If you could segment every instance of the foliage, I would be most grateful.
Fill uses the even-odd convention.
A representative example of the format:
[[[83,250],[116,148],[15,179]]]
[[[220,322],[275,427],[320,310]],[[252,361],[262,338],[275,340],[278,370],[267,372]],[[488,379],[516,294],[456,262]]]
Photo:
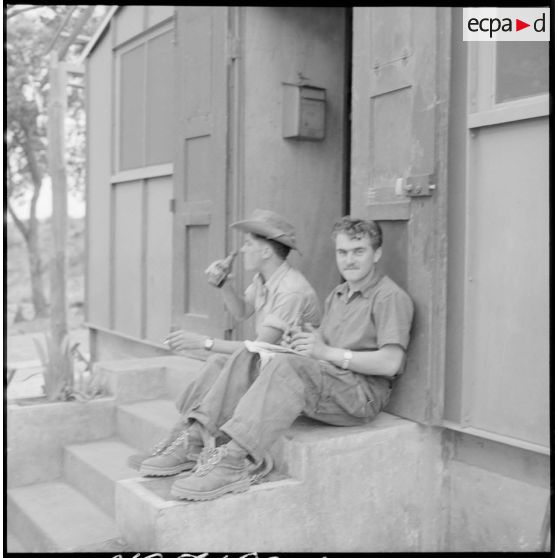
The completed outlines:
[[[33,187],[40,188],[43,178],[48,174],[46,153],[47,145],[47,122],[49,54],[48,49],[65,14],[73,6],[42,6],[41,9],[17,15],[8,19],[6,41],[7,95],[7,136],[9,180],[8,185],[10,198],[20,199]],[[85,124],[83,88],[68,87],[68,107],[67,130],[69,188],[82,192],[84,183],[84,128]],[[75,61],[79,49],[73,46],[66,55],[69,61]]]
[[[105,6],[92,7],[69,5],[8,5],[5,9],[6,33],[5,53],[6,69],[6,126],[5,143],[7,150],[6,174],[7,178],[7,209],[22,236],[26,242],[29,258],[32,298],[37,317],[45,316],[47,307],[41,276],[42,267],[41,250],[38,239],[36,210],[40,192],[45,178],[49,176],[47,154],[47,113],[49,89],[49,73],[50,51],[61,51],[66,61],[75,62],[83,47],[83,42],[66,46],[70,41],[72,30],[78,30],[85,15],[86,24],[79,32],[83,35],[92,34],[104,14]],[[76,87],[70,79],[67,89],[66,134],[66,148],[65,153],[69,191],[84,193],[85,130],[84,91],[82,83]],[[21,219],[15,209],[15,205],[28,205],[28,220]],[[59,32],[64,28],[66,35]]]
[[[109,394],[106,373],[91,370],[91,361],[84,356],[79,349],[79,343],[75,343],[70,350],[74,360],[74,364],[76,372],[76,384],[73,391],[70,395],[70,398],[82,401],[87,401],[93,398],[105,396]]]
[[[45,333],[45,348],[38,339],[33,338],[39,357],[44,368],[44,388],[48,401],[63,400],[68,400],[73,388],[74,373],[73,368],[73,362],[70,356],[69,336],[65,335],[60,346],[57,345],[50,334]]]
[[[91,362],[79,351],[79,343],[70,344],[69,336],[65,335],[59,348],[56,345],[48,332],[45,336],[45,346],[36,337],[33,340],[43,367],[44,387],[45,394],[49,401],[68,401],[72,400],[87,401],[95,397],[108,395],[107,378],[102,372],[91,372]],[[61,364],[69,368],[65,370],[59,370]]]

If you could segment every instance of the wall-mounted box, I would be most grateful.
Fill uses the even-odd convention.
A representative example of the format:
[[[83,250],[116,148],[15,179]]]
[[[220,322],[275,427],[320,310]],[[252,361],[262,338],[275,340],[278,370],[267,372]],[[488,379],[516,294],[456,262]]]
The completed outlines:
[[[305,85],[298,85],[283,83],[283,137],[288,139],[305,140],[321,140],[325,138],[326,107],[326,89]]]

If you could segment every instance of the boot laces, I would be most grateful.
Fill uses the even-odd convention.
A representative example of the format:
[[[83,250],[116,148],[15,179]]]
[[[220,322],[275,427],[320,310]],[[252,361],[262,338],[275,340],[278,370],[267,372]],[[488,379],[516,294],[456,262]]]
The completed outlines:
[[[224,445],[209,449],[205,449],[200,453],[196,467],[192,475],[201,477],[205,476],[217,466],[228,453],[226,445]],[[262,461],[249,466],[253,473],[250,477],[250,482],[253,483],[258,481],[265,477],[270,472],[273,467],[273,461],[269,453],[266,452]]]
[[[188,432],[183,430],[176,439],[165,448],[161,453],[161,455],[168,455],[172,453],[179,447],[182,445],[185,445],[188,438]]]
[[[152,448],[151,456],[163,455],[167,455],[173,451],[182,443],[186,440],[188,435],[187,431],[181,431],[183,432],[173,434],[175,436],[168,436]]]
[[[216,465],[228,454],[226,446],[217,446],[219,447],[206,448],[200,453],[196,467],[196,468],[193,474],[201,477],[205,476],[216,467]]]

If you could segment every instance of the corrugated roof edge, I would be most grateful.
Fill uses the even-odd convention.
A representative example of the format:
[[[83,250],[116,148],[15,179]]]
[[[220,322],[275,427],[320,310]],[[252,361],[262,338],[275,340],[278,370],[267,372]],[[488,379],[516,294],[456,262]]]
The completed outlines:
[[[79,64],[83,64],[85,60],[91,53],[94,49],[102,37],[112,18],[115,14],[122,6],[113,6],[109,11],[102,22],[97,30],[94,35],[86,46],[79,60]]]

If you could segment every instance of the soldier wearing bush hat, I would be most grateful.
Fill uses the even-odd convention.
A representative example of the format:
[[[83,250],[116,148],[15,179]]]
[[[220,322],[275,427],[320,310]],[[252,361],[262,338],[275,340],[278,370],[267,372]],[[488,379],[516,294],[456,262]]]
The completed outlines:
[[[254,278],[241,297],[236,293],[232,281],[233,253],[223,260],[214,261],[205,271],[209,284],[218,288],[229,311],[236,320],[244,320],[250,316],[254,317],[256,340],[274,344],[279,344],[286,333],[287,338],[305,322],[318,326],[321,318],[320,304],[316,292],[300,271],[292,267],[286,260],[291,249],[298,250],[294,226],[276,212],[264,209],[255,209],[248,219],[234,223],[230,226],[246,234],[241,250],[246,270],[255,272]],[[172,351],[203,349],[212,353],[197,380],[188,386],[175,404],[185,418],[210,390],[229,361],[240,348],[244,347],[244,342],[212,338],[194,332],[179,330],[170,334],[165,341]],[[202,434],[196,427],[186,429],[182,419],[161,443],[153,449],[151,455],[135,455],[130,458],[129,465],[140,470],[144,476],[169,476],[194,468],[204,442]]]

